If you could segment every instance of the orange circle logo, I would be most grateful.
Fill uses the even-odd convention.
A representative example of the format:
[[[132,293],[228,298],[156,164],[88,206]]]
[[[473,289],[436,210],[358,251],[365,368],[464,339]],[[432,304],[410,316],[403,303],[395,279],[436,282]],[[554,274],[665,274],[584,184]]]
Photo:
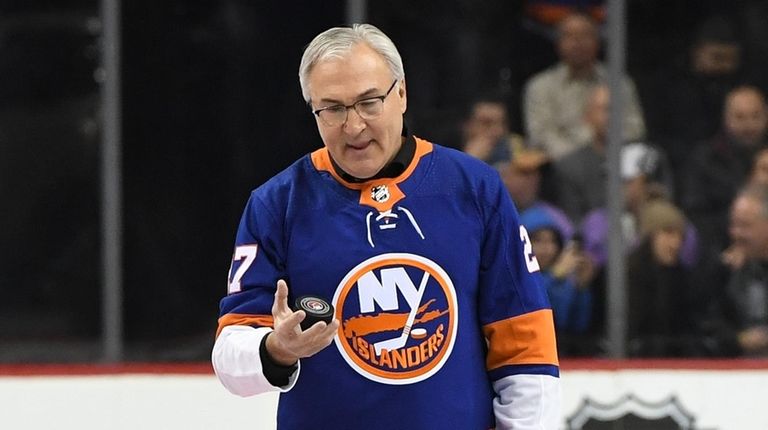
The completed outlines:
[[[348,364],[361,375],[374,381],[387,384],[402,385],[418,382],[428,378],[439,370],[449,357],[455,342],[458,317],[458,310],[454,285],[445,271],[433,261],[415,254],[391,253],[373,257],[361,263],[349,272],[337,287],[333,300],[336,308],[335,317],[342,322],[334,342]]]

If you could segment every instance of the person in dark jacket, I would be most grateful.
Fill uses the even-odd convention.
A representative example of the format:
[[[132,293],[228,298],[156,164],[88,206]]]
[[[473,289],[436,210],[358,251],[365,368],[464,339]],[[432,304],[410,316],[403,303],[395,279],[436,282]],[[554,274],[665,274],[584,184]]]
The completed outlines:
[[[689,272],[681,262],[681,254],[686,223],[683,213],[668,201],[656,200],[646,204],[640,214],[641,243],[630,255],[628,261],[628,352],[631,357],[674,357],[699,355],[696,333],[696,324],[693,316],[695,309],[691,299],[693,287]]]
[[[723,115],[723,128],[721,132],[700,146],[690,156],[690,160],[683,174],[682,182],[681,205],[699,231],[702,241],[715,250],[723,250],[728,244],[728,208],[739,189],[748,178],[755,154],[762,148],[768,147],[768,106],[761,91],[755,87],[741,86],[729,92],[726,97]]]

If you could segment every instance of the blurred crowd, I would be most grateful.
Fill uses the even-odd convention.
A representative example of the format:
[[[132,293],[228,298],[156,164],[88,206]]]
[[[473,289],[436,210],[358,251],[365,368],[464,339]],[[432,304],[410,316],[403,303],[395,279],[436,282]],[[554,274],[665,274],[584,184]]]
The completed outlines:
[[[302,47],[320,30],[345,22],[345,0],[327,2],[226,0],[168,1],[123,1],[123,56],[124,328],[128,352],[140,358],[207,359],[237,223],[249,192],[320,143],[313,117],[302,100],[296,76]],[[762,188],[768,184],[768,155],[765,94],[768,89],[768,2],[760,0],[627,0],[627,76],[622,80],[623,136],[620,170],[624,186],[623,234],[628,272],[629,353],[634,356],[753,356],[768,352],[768,203]],[[465,151],[498,168],[531,236],[554,306],[562,355],[605,355],[608,214],[606,208],[606,131],[611,95],[605,84],[606,0],[452,0],[367,2],[367,20],[389,34],[402,52],[409,92],[406,120],[415,134]],[[7,202],[0,217],[0,361],[19,361],[27,340],[97,340],[102,330],[99,189],[99,49],[98,2],[93,0],[31,1],[0,4],[0,77],[4,106],[0,111],[0,201]],[[28,356],[58,359],[75,348],[51,348],[44,342]]]
[[[619,172],[623,183],[623,212],[620,226],[627,270],[627,354],[632,357],[689,357],[768,356],[768,105],[760,82],[748,78],[744,42],[737,37],[736,23],[719,14],[701,21],[690,48],[688,67],[677,75],[666,75],[654,85],[637,86],[632,76],[624,76],[621,85],[623,109]],[[607,70],[600,58],[604,11],[596,1],[591,8],[572,8],[541,1],[528,12],[541,28],[548,28],[558,58],[552,64],[527,78],[518,99],[522,130],[512,132],[510,98],[490,90],[468,103],[461,130],[460,149],[498,168],[528,232],[553,306],[561,356],[600,356],[606,354],[606,270],[609,220],[606,204],[606,154],[609,111],[612,96],[607,86]],[[643,75],[644,83],[661,77]]]

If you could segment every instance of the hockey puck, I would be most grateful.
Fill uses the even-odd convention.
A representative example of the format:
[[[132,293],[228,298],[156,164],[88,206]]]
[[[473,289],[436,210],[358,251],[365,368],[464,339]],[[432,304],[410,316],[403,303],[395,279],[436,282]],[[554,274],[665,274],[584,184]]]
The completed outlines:
[[[296,299],[294,305],[294,311],[303,310],[306,315],[305,319],[301,322],[300,326],[303,332],[319,321],[324,321],[327,325],[332,321],[334,313],[334,308],[330,303],[323,299],[316,296],[306,295]]]

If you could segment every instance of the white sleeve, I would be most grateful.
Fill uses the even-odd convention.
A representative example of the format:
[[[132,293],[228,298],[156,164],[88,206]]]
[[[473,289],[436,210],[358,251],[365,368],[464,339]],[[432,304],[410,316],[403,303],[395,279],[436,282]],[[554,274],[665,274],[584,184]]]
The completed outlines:
[[[244,397],[274,391],[285,392],[290,390],[296,383],[300,370],[300,361],[299,367],[290,377],[287,386],[277,387],[271,385],[264,375],[259,351],[262,340],[272,329],[267,327],[256,328],[242,325],[234,325],[223,328],[214,345],[212,353],[212,362],[215,373],[223,385],[232,393]]]
[[[547,375],[536,375],[526,374],[507,376],[494,382],[493,386],[497,395],[493,401],[493,405],[496,422],[496,430],[557,430],[561,424],[560,406],[561,402],[560,383],[559,378]]]

